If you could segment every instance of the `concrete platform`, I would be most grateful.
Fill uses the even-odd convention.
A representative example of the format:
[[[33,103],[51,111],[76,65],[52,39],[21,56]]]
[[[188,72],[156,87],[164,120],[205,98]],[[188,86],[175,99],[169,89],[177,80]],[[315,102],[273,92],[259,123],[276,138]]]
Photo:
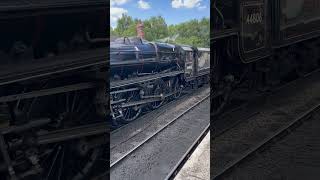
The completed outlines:
[[[209,132],[202,141],[197,148],[193,153],[185,164],[175,178],[175,180],[209,180],[210,178],[210,130]]]

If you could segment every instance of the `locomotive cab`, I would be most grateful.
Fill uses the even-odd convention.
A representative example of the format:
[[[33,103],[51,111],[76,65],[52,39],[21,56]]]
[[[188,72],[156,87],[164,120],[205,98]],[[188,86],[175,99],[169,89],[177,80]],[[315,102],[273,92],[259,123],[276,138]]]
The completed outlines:
[[[268,7],[267,0],[259,0],[255,1],[249,0],[242,0],[240,4],[240,50],[243,63],[248,63],[266,57],[270,55],[270,47],[267,40],[268,38],[267,29],[267,25],[268,21],[267,16],[268,13],[267,8]]]
[[[240,3],[240,51],[243,63],[248,63],[268,56],[272,53],[272,49],[291,45],[292,44],[310,39],[320,36],[320,29],[319,25],[320,21],[320,15],[319,11],[320,5],[320,0],[298,0],[293,3],[289,0],[279,0],[275,1],[267,0],[242,0]]]
[[[197,48],[197,76],[201,76],[205,74],[209,74],[210,72],[210,48]]]
[[[214,16],[214,20],[213,27],[214,25],[213,39],[218,41],[220,39],[224,39],[228,37],[232,43],[227,43],[227,49],[237,50],[237,54],[241,57],[241,61],[244,63],[248,63],[256,60],[262,57],[266,57],[270,54],[268,42],[267,25],[268,22],[266,18],[267,16],[267,0],[227,0],[223,1],[213,1]]]
[[[185,80],[188,82],[195,82],[195,80],[199,80],[198,78],[203,77],[201,78],[206,78],[206,76],[205,75],[210,73],[210,49],[208,48],[199,48],[190,46],[186,46],[185,45],[181,46],[181,55],[182,59],[185,63],[184,64],[184,72]]]
[[[181,46],[182,51],[181,56],[182,58],[185,62],[184,68],[185,76],[186,81],[191,81],[196,73],[195,61],[195,57],[196,55],[194,49],[190,46]]]

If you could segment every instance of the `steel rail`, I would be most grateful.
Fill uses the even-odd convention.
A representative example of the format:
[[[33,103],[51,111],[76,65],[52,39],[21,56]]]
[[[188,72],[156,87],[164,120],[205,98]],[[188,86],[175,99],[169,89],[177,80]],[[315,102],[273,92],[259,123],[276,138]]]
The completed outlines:
[[[115,129],[110,132],[111,135],[114,134],[127,127],[130,126],[130,123],[122,125],[121,126]],[[157,109],[167,107],[171,105],[177,101],[173,100],[172,100]],[[112,149],[118,145],[124,143],[125,142],[129,139],[133,138],[134,137],[140,133],[136,133],[138,134],[135,134],[129,138],[127,140],[122,142],[117,144],[117,145],[111,146],[110,145],[110,149]],[[148,116],[146,115],[151,116],[152,116],[154,112],[155,111],[148,111],[144,112],[147,113],[141,116],[141,117]],[[186,94],[181,95],[180,98],[186,97],[187,95],[191,95],[186,93]],[[141,131],[145,129],[145,128],[141,130]]]
[[[221,178],[229,172],[234,168],[245,160],[249,157],[254,154],[267,145],[275,141],[275,139],[289,134],[292,130],[293,129],[302,122],[312,117],[314,112],[319,111],[320,109],[320,103],[311,108],[307,111],[303,113],[292,121],[286,125],[281,128],[277,131],[266,138],[262,141],[245,152],[235,160],[229,163],[225,168],[212,178],[213,179],[217,179]]]
[[[229,109],[228,109],[219,116],[213,118],[217,119],[213,121],[211,129],[215,128],[215,130],[212,134],[213,139],[219,136],[229,130],[243,121],[247,119],[250,119],[255,116],[261,113],[257,111],[253,111],[243,115],[244,116],[239,119],[240,118],[235,118],[234,122],[231,123],[227,126],[222,129],[217,129],[216,125],[218,125],[219,121],[225,121],[226,119],[225,117],[232,115],[232,114],[240,111],[243,110],[253,102],[259,101],[264,98],[272,95],[292,85],[298,81],[304,79],[308,78],[313,75],[317,73],[320,73],[320,68],[310,72],[305,74],[305,75],[294,80],[290,81],[272,89],[269,91],[260,94],[255,98],[253,99],[249,99],[249,101],[242,104],[236,107]]]
[[[231,129],[245,120],[250,119],[255,116],[259,114],[260,114],[260,112],[255,110],[253,111],[248,112],[241,118],[240,119],[236,117],[236,118],[230,117],[232,118],[231,123],[230,123],[225,127],[222,128],[224,129],[217,129],[218,121],[219,123],[220,118],[223,118],[223,120],[227,120],[223,117],[233,114],[235,112],[237,112],[242,109],[242,110],[247,106],[253,101],[258,101],[264,97],[272,95],[280,91],[281,90],[286,88],[292,85],[298,81],[301,80],[308,78],[320,72],[320,67],[319,69],[315,69],[315,70],[308,73],[303,76],[279,86],[272,89],[268,92],[263,93],[253,100],[249,100],[249,102],[247,102],[239,106],[240,107],[233,108],[227,111],[220,116],[217,120],[212,123],[211,128],[212,132],[211,136],[214,140],[216,138],[227,131]],[[235,163],[235,160],[234,163],[229,165],[229,168],[231,168],[230,166],[236,166],[236,165],[241,162]],[[219,179],[220,175],[217,175],[214,177],[218,179]],[[225,171],[229,171],[227,170],[225,169]],[[213,179],[215,179],[214,178],[210,177]]]
[[[170,180],[174,179],[174,178],[178,173],[194,151],[202,141],[204,138],[208,133],[210,129],[210,122],[201,133],[198,137],[192,144],[185,153],[172,170],[167,176],[165,179],[166,180]]]
[[[178,98],[181,99],[191,95],[196,92],[195,90],[192,90],[188,91],[182,91],[182,93],[180,97]],[[124,124],[118,127],[111,131],[111,134],[114,134],[118,132],[122,129],[123,129],[131,124],[129,123],[125,124]],[[166,103],[162,106],[157,109],[164,107],[165,106],[169,106],[174,103],[178,101],[179,100],[172,100]],[[144,112],[145,114],[140,117],[142,117],[146,115],[152,115],[153,111],[151,110],[152,111],[148,111]],[[112,146],[111,149],[115,147],[116,146]],[[199,90],[198,88],[197,90]]]
[[[203,98],[192,106],[187,109],[181,113],[173,119],[167,123],[161,128],[155,132],[153,133],[149,136],[143,141],[139,143],[139,144],[123,155],[115,161],[110,164],[110,169],[112,168],[126,158],[135,151],[141,147],[147,142],[157,135],[158,134],[165,129],[174,122],[178,119],[179,119],[188,112],[197,106],[205,100],[210,97],[210,94],[209,94]]]

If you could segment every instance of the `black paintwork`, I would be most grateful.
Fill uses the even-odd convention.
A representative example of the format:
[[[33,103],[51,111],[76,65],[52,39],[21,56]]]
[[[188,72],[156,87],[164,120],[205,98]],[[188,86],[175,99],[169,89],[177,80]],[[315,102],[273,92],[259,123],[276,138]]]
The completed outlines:
[[[209,74],[210,60],[210,55],[206,56],[208,60],[199,66],[199,58],[203,56],[205,53],[210,54],[210,49],[199,49],[195,47],[153,42],[149,42],[139,38],[136,37],[132,38],[119,38],[110,43],[110,57],[111,73],[112,77],[118,80],[128,78],[159,73],[162,72],[167,72],[181,70],[185,71],[184,75],[186,79],[192,79],[205,74]]]
[[[19,179],[23,180],[32,179],[36,180],[45,179],[51,180],[58,179],[64,180],[75,179],[92,179],[99,174],[106,172],[106,167],[100,164],[101,159],[108,159],[105,146],[108,142],[107,135],[108,127],[105,119],[107,115],[106,100],[107,82],[106,77],[108,65],[106,44],[108,36],[106,32],[107,12],[110,0],[0,0],[0,97],[2,101],[0,107],[0,168],[0,180]],[[87,118],[80,122],[80,118],[68,116],[62,117],[60,113],[79,114],[69,109],[69,100],[73,97],[73,107],[78,106],[78,110],[85,113]],[[75,150],[82,140],[88,139],[96,145],[90,146],[87,152],[83,152],[82,157],[76,155]],[[13,149],[7,145],[20,141]],[[39,136],[45,128],[48,136]],[[76,165],[78,170],[69,170]],[[71,129],[84,128],[76,132]],[[61,151],[60,160],[55,161]],[[63,126],[55,123],[64,121]],[[32,157],[35,163],[29,163]],[[65,151],[69,151],[68,155],[64,155]],[[27,142],[23,139],[32,140]],[[54,134],[61,131],[61,134]],[[60,150],[61,148],[70,150]],[[85,104],[84,108],[81,104]]]
[[[151,74],[160,72],[165,71],[172,71],[181,69],[183,66],[182,62],[180,58],[180,53],[179,46],[175,45],[168,44],[162,43],[151,43],[136,37],[134,38],[121,38],[117,39],[110,44],[110,55],[111,75],[114,77],[127,78],[133,76],[137,76],[143,74]]]
[[[248,63],[266,57],[272,54],[274,49],[289,45],[320,36],[320,15],[319,11],[320,5],[320,0],[300,0],[293,2],[289,0],[225,0],[223,1],[213,1],[214,16],[213,29],[213,40],[225,40],[231,37],[235,37],[233,39],[238,45],[232,47],[237,49],[243,63]]]
[[[56,65],[61,65],[61,62],[66,59],[65,55],[69,56],[66,61],[71,61],[70,54],[74,54],[71,57],[76,57],[79,52],[86,51],[100,47],[105,47],[106,41],[102,43],[89,43],[86,38],[86,32],[92,39],[99,38],[107,38],[105,23],[107,19],[107,8],[109,5],[108,1],[96,0],[98,1],[84,0],[46,0],[42,1],[38,0],[31,0],[27,1],[17,0],[14,1],[6,0],[0,2],[0,59],[1,57],[0,68],[1,71],[11,69],[13,71],[18,67],[28,67],[32,71],[37,70],[38,63],[50,62],[50,67],[46,67],[47,70],[53,67],[52,62],[53,59],[62,60]],[[105,58],[101,58],[100,62],[106,62]],[[5,77],[0,77],[1,80]]]

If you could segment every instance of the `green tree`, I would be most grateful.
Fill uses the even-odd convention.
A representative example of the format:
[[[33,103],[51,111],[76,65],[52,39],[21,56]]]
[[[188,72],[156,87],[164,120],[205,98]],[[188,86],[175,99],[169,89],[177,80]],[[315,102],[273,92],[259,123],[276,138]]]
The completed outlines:
[[[163,17],[159,16],[155,17],[151,17],[150,19],[146,20],[143,22],[144,24],[145,38],[150,41],[153,41],[159,39],[164,38],[168,36],[168,28],[166,23]]]
[[[118,35],[111,26],[110,28],[110,36],[118,36]]]
[[[210,22],[209,18],[204,18],[199,21],[200,20],[192,20],[182,23],[175,25],[170,25],[169,28],[170,36],[178,35],[177,39],[174,41],[179,44],[183,44],[195,46],[208,47],[210,46]]]
[[[210,47],[210,18],[203,18],[200,20],[194,19],[183,23],[172,25],[167,25],[164,18],[160,16],[155,16],[157,17],[152,17],[143,21],[144,25],[144,29],[145,35],[146,40],[153,41],[162,39],[166,39],[167,42],[172,43],[190,45],[200,47]],[[140,20],[139,19],[135,19],[125,14],[117,21],[117,27],[113,29],[110,29],[110,34],[113,36],[126,36],[128,37],[137,35],[136,26]]]
[[[132,19],[132,17],[125,14],[123,14],[122,17],[117,20],[117,26],[114,30],[116,35],[121,36],[135,36],[136,34],[135,24],[135,20]]]

